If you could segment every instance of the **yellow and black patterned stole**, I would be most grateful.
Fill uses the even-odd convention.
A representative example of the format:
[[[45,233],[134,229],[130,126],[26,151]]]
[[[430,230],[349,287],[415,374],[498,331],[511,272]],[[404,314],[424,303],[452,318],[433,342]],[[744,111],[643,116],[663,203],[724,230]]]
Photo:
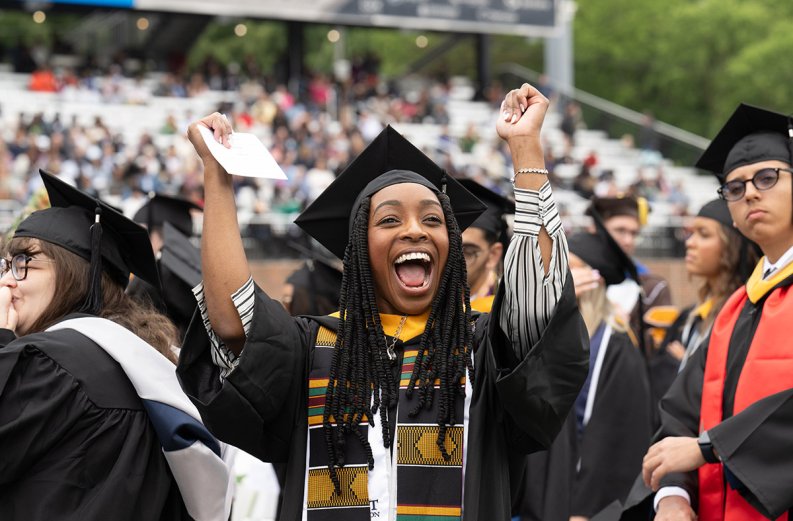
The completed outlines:
[[[410,403],[418,399],[415,395],[411,401],[405,394],[413,371],[418,349],[409,345],[405,348],[402,366],[396,436],[397,442],[397,521],[459,521],[461,517],[463,479],[464,411],[464,400],[461,395],[454,401],[455,415],[459,423],[446,430],[445,447],[450,457],[448,461],[444,459],[437,444],[439,429],[437,422],[439,399],[437,393],[431,408],[422,410],[412,418],[408,413],[415,407]],[[436,392],[440,382],[435,380]],[[464,379],[459,383],[464,387]]]
[[[318,332],[308,384],[308,465],[306,485],[306,505],[308,521],[334,521],[342,519],[353,521],[368,521],[370,517],[370,506],[368,496],[368,465],[365,453],[360,443],[351,436],[346,445],[345,466],[336,470],[341,486],[341,494],[336,494],[328,467],[328,460],[323,423],[323,418],[329,371],[331,366],[337,333],[321,326]],[[367,420],[361,422],[360,428],[366,436],[368,429]]]
[[[437,445],[438,431],[437,419],[439,399],[433,400],[433,407],[421,410],[417,416],[411,417],[409,413],[418,399],[417,392],[409,399],[405,394],[414,366],[418,345],[426,317],[410,317],[399,336],[404,345],[401,363],[399,401],[396,431],[396,472],[389,478],[397,480],[396,508],[398,521],[459,521],[461,515],[464,430],[464,399],[461,395],[455,402],[455,416],[461,423],[447,429],[445,447],[451,457],[448,461],[443,458]],[[328,461],[323,424],[325,397],[336,338],[336,333],[324,327],[319,328],[308,381],[308,467],[306,481],[306,508],[308,521],[365,521],[376,518],[388,519],[388,505],[378,504],[378,499],[369,497],[369,473],[366,456],[360,443],[351,434],[346,444],[345,467],[337,470],[341,485],[341,494],[336,494],[327,466]],[[384,332],[393,334],[400,317],[381,315]],[[364,420],[359,427],[372,444],[382,444],[382,438],[373,439]]]

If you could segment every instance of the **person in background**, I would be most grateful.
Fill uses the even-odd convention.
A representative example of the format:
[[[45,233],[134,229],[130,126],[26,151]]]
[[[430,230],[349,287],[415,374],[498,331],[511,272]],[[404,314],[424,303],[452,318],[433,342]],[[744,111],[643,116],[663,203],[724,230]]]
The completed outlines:
[[[707,340],[716,317],[726,301],[737,289],[745,284],[759,258],[757,246],[743,236],[734,225],[726,202],[721,199],[715,199],[705,204],[688,227],[685,262],[686,270],[690,277],[701,280],[696,303],[682,311],[667,330],[661,345],[649,361],[654,378],[653,385],[654,404],[661,399],[678,373],[701,345]]]
[[[293,242],[290,246],[301,253],[306,259],[302,266],[289,275],[283,288],[281,300],[284,306],[292,316],[305,315],[312,315],[319,316],[326,315],[338,310],[342,279],[341,263],[336,259],[324,247],[311,245],[310,249]]]
[[[35,212],[21,222],[5,247],[0,264],[0,440],[4,451],[0,468],[0,519],[12,521],[77,520],[181,521],[229,519],[233,481],[222,458],[226,448],[204,428],[197,411],[180,389],[175,375],[175,329],[167,318],[129,298],[123,291],[131,274],[159,286],[154,256],[145,230],[110,207],[44,172],[40,173],[53,207]]]
[[[616,305],[618,310],[629,317],[631,329],[638,334],[640,330],[645,330],[643,319],[644,311],[652,307],[672,304],[672,298],[668,282],[663,278],[650,272],[646,266],[636,260],[635,256],[637,243],[642,227],[646,222],[649,209],[646,200],[627,196],[617,197],[593,197],[588,213],[593,216],[598,216],[605,227],[617,243],[632,260],[637,269],[639,277],[638,285],[633,279],[626,279],[624,284],[610,286],[609,291],[609,298]],[[645,334],[640,340],[640,345],[644,342],[644,348],[648,353],[653,346],[652,338]]]
[[[139,278],[133,278],[127,289],[127,293],[135,298],[153,304],[156,308],[169,317],[178,328],[181,338],[187,329],[196,309],[196,301],[191,289],[201,281],[200,251],[189,239],[194,236],[193,212],[200,211],[200,207],[191,201],[178,197],[155,194],[134,214],[133,221],[146,226],[155,255],[162,289],[147,283]]]
[[[505,214],[514,214],[516,206],[513,202],[471,179],[461,179],[460,183],[487,205],[487,210],[463,232],[463,253],[466,263],[467,275],[472,309],[482,312],[490,312],[503,267],[503,258],[509,243],[508,226],[505,219]]]
[[[570,261],[579,306],[590,337],[590,371],[567,422],[549,450],[530,455],[512,511],[520,521],[586,521],[615,500],[625,500],[635,479],[635,471],[648,447],[652,433],[652,412],[650,408],[650,388],[644,357],[637,347],[635,337],[607,297],[606,290],[609,285],[622,283],[627,273],[636,278],[636,267],[606,231],[601,229],[596,234],[580,233],[569,237]]]

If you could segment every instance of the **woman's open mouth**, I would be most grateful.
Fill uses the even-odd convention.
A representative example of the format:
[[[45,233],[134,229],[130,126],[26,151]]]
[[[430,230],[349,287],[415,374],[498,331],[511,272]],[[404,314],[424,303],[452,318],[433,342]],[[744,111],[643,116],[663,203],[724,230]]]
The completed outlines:
[[[394,268],[397,279],[405,290],[411,293],[421,293],[429,288],[432,272],[432,260],[429,254],[425,252],[410,252],[400,255],[394,262]]]

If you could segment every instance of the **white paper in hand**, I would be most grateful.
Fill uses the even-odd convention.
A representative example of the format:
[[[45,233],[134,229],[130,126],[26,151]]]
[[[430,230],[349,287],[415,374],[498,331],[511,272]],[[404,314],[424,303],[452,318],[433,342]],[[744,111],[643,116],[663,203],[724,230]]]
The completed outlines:
[[[210,152],[229,174],[250,177],[278,179],[284,180],[288,178],[267,149],[255,135],[248,133],[232,133],[229,139],[232,148],[227,148],[216,141],[212,131],[199,124],[199,130]]]

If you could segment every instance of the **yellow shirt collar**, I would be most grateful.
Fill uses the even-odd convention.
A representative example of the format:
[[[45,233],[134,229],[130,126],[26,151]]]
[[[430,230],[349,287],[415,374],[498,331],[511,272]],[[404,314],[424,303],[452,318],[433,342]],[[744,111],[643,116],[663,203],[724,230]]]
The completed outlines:
[[[777,271],[771,278],[763,281],[763,269],[765,256],[758,263],[754,271],[746,283],[746,289],[748,297],[754,305],[767,294],[772,289],[778,284],[793,274],[793,263],[790,263],[782,269]]]
[[[707,319],[711,312],[714,304],[712,297],[704,302],[694,309],[694,313],[700,317],[703,320]]]
[[[429,316],[429,311],[420,315],[412,316],[408,316],[399,334],[399,340],[404,342],[421,335],[424,332],[427,320]],[[402,320],[403,315],[397,315],[380,313],[380,318],[384,333],[388,336],[393,336],[396,332]],[[339,311],[330,315],[336,318],[340,317]]]

